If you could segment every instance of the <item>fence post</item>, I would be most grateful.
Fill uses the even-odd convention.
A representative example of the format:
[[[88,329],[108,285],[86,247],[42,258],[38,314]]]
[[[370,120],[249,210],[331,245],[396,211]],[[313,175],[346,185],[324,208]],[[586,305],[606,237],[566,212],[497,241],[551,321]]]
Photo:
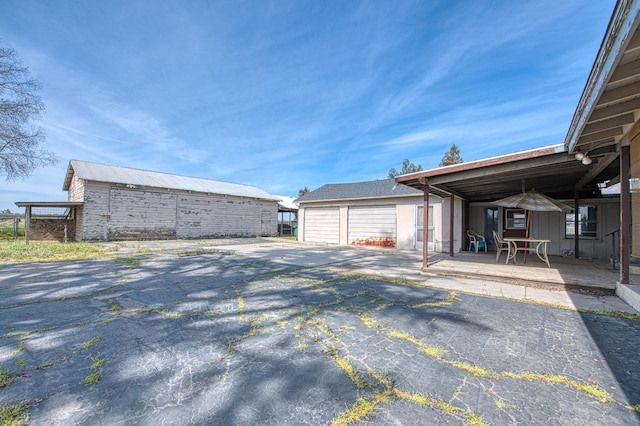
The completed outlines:
[[[17,239],[19,235],[19,224],[20,218],[18,217],[14,217],[14,224],[13,228],[14,232],[14,239]]]

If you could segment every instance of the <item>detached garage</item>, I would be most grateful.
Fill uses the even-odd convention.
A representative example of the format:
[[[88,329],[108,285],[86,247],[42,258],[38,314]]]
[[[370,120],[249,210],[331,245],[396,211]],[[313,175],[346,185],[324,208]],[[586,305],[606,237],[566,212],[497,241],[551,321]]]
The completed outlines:
[[[423,192],[403,185],[396,185],[393,179],[380,180],[363,182],[325,185],[298,199],[299,207],[299,217],[298,240],[307,242],[333,244],[390,247],[405,249],[420,249],[422,245],[421,237],[422,233],[421,213],[423,204]],[[440,238],[432,223],[429,232],[431,250],[438,249]],[[434,196],[430,208],[437,210],[432,216],[439,216],[441,211],[441,200]]]
[[[277,215],[279,198],[253,186],[94,163],[71,160],[68,167],[63,189],[69,193],[68,201],[73,202],[74,214],[73,232],[68,233],[77,241],[104,241],[158,239],[269,236],[277,236]],[[29,210],[34,203],[20,203]]]

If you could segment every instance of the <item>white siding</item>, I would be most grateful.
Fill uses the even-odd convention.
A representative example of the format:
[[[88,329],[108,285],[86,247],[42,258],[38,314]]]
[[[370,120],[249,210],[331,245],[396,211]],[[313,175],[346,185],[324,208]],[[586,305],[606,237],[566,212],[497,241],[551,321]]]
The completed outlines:
[[[110,218],[108,230],[108,240],[141,239],[159,239],[176,237],[176,218],[177,198],[175,193],[146,191],[112,188],[110,195]]]
[[[182,194],[178,198],[178,218],[177,237],[182,238],[200,238],[234,236],[272,236],[277,234],[277,202],[264,202],[236,197],[214,196]]]
[[[392,247],[396,247],[396,209],[395,205],[382,206],[350,207],[348,213],[348,244],[363,245],[368,245]]]
[[[306,208],[304,218],[304,241],[311,242],[335,244],[339,244],[340,217],[339,208]]]

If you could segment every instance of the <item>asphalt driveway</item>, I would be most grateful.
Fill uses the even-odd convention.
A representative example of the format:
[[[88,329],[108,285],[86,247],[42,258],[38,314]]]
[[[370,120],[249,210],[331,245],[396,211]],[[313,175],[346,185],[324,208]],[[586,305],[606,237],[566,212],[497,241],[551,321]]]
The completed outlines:
[[[303,251],[294,257],[251,255],[247,252],[265,253],[270,247],[259,243],[248,245],[245,253],[202,247],[195,251],[175,250],[126,255],[113,260],[7,265],[0,268],[0,370],[13,380],[0,389],[0,406],[19,408],[29,424],[209,424],[213,425],[354,424],[535,424],[640,425],[640,320],[634,318],[468,294],[428,286],[418,278],[394,274],[387,279],[329,268],[334,264],[362,258],[362,252],[335,250],[323,261]]]

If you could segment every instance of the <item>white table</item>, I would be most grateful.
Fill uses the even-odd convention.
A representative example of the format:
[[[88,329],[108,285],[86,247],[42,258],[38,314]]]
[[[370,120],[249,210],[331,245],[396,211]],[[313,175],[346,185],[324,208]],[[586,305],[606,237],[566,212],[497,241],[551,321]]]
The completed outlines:
[[[514,264],[516,263],[516,256],[519,251],[531,252],[534,251],[540,260],[546,263],[550,269],[550,266],[547,254],[547,247],[551,240],[545,239],[523,238],[513,238],[510,237],[502,239],[508,243],[508,253],[506,263],[508,264],[509,260],[513,260]],[[518,246],[518,243],[526,243],[522,246]]]

